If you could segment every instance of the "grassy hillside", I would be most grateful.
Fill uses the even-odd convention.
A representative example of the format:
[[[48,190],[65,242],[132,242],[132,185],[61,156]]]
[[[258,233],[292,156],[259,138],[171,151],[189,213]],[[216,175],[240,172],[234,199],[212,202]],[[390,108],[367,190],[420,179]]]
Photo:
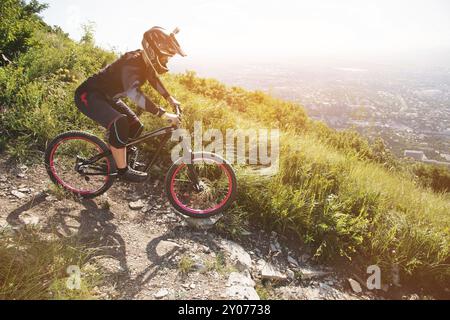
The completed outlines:
[[[438,193],[418,183],[411,166],[393,158],[381,140],[370,143],[355,132],[337,132],[320,123],[311,121],[300,106],[273,98],[261,92],[249,92],[239,88],[226,86],[212,79],[201,79],[192,73],[165,76],[164,81],[172,94],[183,103],[185,110],[185,124],[189,129],[195,121],[203,121],[204,128],[278,128],[282,131],[280,172],[274,176],[265,177],[250,174],[245,168],[239,169],[240,191],[237,204],[230,214],[230,224],[237,227],[252,221],[279,232],[296,236],[299,245],[307,244],[314,248],[316,259],[334,263],[338,261],[350,261],[363,268],[378,263],[388,276],[393,265],[400,266],[402,281],[418,285],[426,284],[435,288],[450,281],[450,198],[448,193]],[[15,159],[40,161],[46,143],[60,133],[74,128],[99,133],[103,132],[97,126],[78,112],[73,102],[73,91],[82,80],[114,60],[116,54],[96,47],[88,30],[80,43],[70,40],[62,31],[44,26],[36,29],[25,40],[27,49],[15,54],[14,63],[0,67],[0,150]],[[142,115],[149,130],[161,123],[149,115]],[[147,93],[158,103],[165,104],[152,90],[146,88]]]
[[[391,266],[398,264],[402,271],[402,278],[412,282],[437,283],[450,277],[449,250],[450,203],[448,194],[434,192],[417,184],[410,173],[388,153],[379,140],[373,146],[354,132],[337,133],[321,124],[310,121],[299,106],[274,99],[259,92],[246,92],[238,88],[227,88],[213,80],[198,79],[192,74],[172,76],[167,80],[171,88],[189,108],[189,119],[203,119],[206,124],[219,128],[236,127],[244,128],[277,127],[282,128],[280,173],[272,177],[263,177],[243,175],[240,181],[239,209],[254,220],[283,233],[295,233],[300,241],[311,245],[316,249],[316,258],[336,262],[340,257],[367,266],[378,263],[389,275]]]

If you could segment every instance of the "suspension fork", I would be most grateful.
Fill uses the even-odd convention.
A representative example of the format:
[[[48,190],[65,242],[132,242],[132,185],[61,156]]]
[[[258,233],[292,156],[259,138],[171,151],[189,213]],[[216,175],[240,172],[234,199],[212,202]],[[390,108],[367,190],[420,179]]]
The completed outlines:
[[[194,154],[190,145],[181,137],[182,141],[181,142],[183,146],[183,150],[188,150],[188,154],[189,158],[187,162],[188,173],[187,173],[189,178],[193,185],[194,190],[198,192],[202,192],[202,186],[200,185],[200,181],[197,173],[194,166]]]

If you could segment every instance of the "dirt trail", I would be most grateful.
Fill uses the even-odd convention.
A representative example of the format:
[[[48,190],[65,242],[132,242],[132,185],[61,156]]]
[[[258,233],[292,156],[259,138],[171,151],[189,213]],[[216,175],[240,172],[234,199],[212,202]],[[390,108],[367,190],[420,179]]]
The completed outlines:
[[[96,249],[95,260],[102,268],[104,275],[101,286],[97,288],[101,299],[255,299],[259,298],[282,299],[369,299],[375,297],[369,292],[355,294],[350,287],[347,278],[341,277],[331,270],[311,265],[307,254],[299,255],[280,244],[278,235],[253,230],[240,244],[220,237],[213,228],[207,231],[196,228],[189,221],[176,214],[166,202],[160,183],[156,181],[144,186],[130,186],[118,183],[109,191],[108,195],[92,201],[59,200],[47,192],[50,183],[43,167],[38,165],[28,168],[24,166],[8,167],[4,159],[0,163],[0,226],[18,228],[25,223],[36,225],[44,235],[62,237],[76,236],[91,247]],[[145,189],[144,193],[136,189]]]

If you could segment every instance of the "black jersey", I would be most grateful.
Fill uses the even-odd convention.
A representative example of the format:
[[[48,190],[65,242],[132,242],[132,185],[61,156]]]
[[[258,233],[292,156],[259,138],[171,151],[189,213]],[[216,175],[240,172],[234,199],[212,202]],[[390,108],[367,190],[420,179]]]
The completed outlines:
[[[159,109],[154,103],[143,94],[140,88],[146,81],[166,99],[171,96],[170,95],[152,68],[147,67],[142,55],[142,50],[137,50],[125,54],[113,63],[109,65],[99,72],[86,80],[84,85],[90,88],[95,89],[105,95],[112,100],[116,100],[122,97],[128,97],[136,103],[141,108],[153,113],[157,113]]]

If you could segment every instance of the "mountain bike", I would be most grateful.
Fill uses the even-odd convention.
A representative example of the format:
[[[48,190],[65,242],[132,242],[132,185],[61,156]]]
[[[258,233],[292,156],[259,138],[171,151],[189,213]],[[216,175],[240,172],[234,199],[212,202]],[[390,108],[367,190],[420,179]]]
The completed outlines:
[[[188,150],[187,154],[172,164],[165,178],[164,187],[166,195],[171,205],[181,214],[196,218],[206,218],[222,213],[230,207],[235,200],[237,192],[237,181],[235,173],[231,165],[224,159],[218,155],[206,152],[192,152],[190,146],[181,138],[184,150]],[[52,182],[78,197],[85,199],[92,199],[106,193],[118,178],[117,167],[109,147],[103,140],[92,134],[78,131],[70,131],[60,135],[50,142],[45,153],[45,164],[47,172]],[[152,132],[144,133],[138,139],[130,140],[127,146],[130,166],[150,174],[153,166],[159,158],[164,147],[168,142],[173,134],[181,126],[170,126],[161,128]],[[147,157],[142,161],[137,161],[139,152],[138,146],[160,136],[160,143],[153,157]],[[176,114],[181,118],[181,108],[177,107]]]

